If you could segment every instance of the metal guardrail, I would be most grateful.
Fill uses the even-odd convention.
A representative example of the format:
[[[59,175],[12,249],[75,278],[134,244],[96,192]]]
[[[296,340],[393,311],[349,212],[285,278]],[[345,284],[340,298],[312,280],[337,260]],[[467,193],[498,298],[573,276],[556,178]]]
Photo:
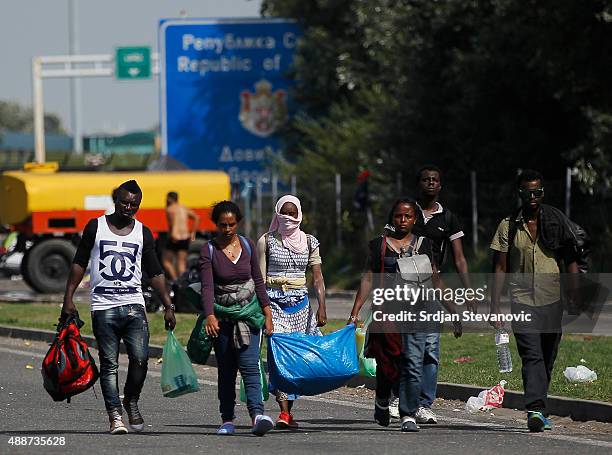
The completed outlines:
[[[61,171],[139,171],[146,170],[148,166],[158,155],[154,153],[149,154],[133,153],[127,153],[113,154],[106,156],[90,154],[77,155],[69,151],[52,151],[47,154],[48,161],[57,161]],[[0,150],[0,172],[5,171],[22,170],[25,163],[33,161],[34,157],[34,152],[25,150]]]

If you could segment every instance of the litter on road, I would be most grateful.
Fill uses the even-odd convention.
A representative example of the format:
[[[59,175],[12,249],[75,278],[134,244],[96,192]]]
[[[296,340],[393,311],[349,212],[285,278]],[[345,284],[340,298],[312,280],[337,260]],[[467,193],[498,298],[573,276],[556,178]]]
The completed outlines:
[[[465,406],[467,411],[471,413],[475,413],[479,411],[488,411],[494,408],[501,408],[505,391],[504,388],[508,381],[502,380],[500,383],[490,389],[481,391],[477,397],[472,396],[467,401]]]

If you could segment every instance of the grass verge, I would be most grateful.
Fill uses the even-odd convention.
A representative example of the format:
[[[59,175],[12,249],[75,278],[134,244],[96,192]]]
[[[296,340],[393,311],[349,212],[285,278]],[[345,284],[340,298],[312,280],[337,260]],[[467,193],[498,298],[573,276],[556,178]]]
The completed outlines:
[[[1,303],[0,308],[0,325],[5,325],[48,330],[54,330],[60,314],[61,304],[45,304]],[[166,332],[164,328],[163,313],[147,314],[149,322],[150,344],[164,345],[166,339]],[[176,313],[177,324],[174,333],[181,343],[186,344],[197,318],[195,314]],[[90,315],[89,304],[76,304],[80,317],[85,323],[80,332],[87,335],[93,335]]]
[[[612,402],[612,363],[609,357],[612,347],[612,337],[566,335],[562,339],[550,387],[550,394],[562,396]],[[522,391],[522,382],[520,368],[520,361],[515,344],[510,342],[514,369],[510,374],[498,374],[495,352],[494,337],[492,332],[487,334],[465,334],[457,340],[450,333],[443,333],[441,337],[441,357],[439,375],[439,381],[490,387],[504,379],[508,382],[507,389]],[[59,314],[60,306],[51,304],[18,304],[2,303],[0,307],[0,325],[4,325],[53,330]],[[584,365],[597,372],[598,380],[592,383],[574,384],[567,382],[563,375],[563,371],[566,367],[580,365],[583,358]],[[175,334],[180,342],[185,345],[197,318],[196,314],[184,314],[178,313]],[[166,338],[162,313],[149,314],[150,342],[154,344],[163,345]],[[89,314],[89,305],[81,304],[77,306],[82,319],[87,323],[82,330],[84,334],[92,334]],[[327,333],[341,328],[346,322],[339,320],[331,320],[323,331]],[[457,363],[453,361],[461,357],[471,357],[474,361],[467,363]]]

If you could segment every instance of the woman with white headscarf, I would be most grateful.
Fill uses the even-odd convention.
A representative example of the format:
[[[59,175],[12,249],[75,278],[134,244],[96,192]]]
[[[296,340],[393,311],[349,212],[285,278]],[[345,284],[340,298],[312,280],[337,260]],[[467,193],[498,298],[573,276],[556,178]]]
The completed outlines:
[[[327,321],[325,305],[325,287],[321,269],[322,262],[319,252],[319,242],[314,236],[304,233],[300,228],[302,213],[300,201],[296,196],[287,195],[280,198],[276,204],[269,231],[258,240],[257,248],[261,271],[266,282],[275,333],[303,333],[321,336],[319,328],[325,325]],[[294,429],[298,426],[291,413],[293,401],[298,397],[275,389],[274,384],[270,384],[270,391],[275,394],[281,412],[276,422],[277,428],[289,428]],[[312,310],[308,297],[308,290],[306,284],[306,271],[309,266],[312,270],[314,284],[319,305],[316,313]]]

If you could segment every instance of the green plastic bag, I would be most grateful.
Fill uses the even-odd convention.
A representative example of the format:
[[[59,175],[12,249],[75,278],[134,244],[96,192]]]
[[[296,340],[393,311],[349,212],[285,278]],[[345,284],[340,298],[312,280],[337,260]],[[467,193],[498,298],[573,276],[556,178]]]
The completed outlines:
[[[213,338],[206,334],[205,327],[205,319],[204,314],[201,314],[198,318],[195,326],[191,334],[187,344],[187,353],[192,362],[198,364],[205,365],[211,353],[213,346]]]
[[[267,401],[269,398],[269,392],[267,380],[264,367],[263,361],[261,357],[261,351],[260,349],[259,369],[260,373],[260,377],[262,396],[262,401]],[[241,377],[240,386],[240,400],[245,403],[247,402],[245,387],[243,379]]]
[[[370,311],[364,322],[363,327],[358,327],[356,330],[356,339],[359,362],[359,375],[367,377],[376,377],[376,360],[372,358],[368,358],[364,357],[364,351],[367,329],[372,320],[372,312]]]
[[[168,331],[167,340],[163,348],[161,383],[162,392],[165,397],[172,398],[199,390],[197,377],[190,360],[187,354],[181,345],[175,337],[172,331]]]
[[[359,375],[369,377],[376,377],[376,360],[372,358],[368,358],[364,357],[364,349],[366,333],[367,329],[361,328],[361,327],[356,329],[356,335],[357,347],[359,362]]]

